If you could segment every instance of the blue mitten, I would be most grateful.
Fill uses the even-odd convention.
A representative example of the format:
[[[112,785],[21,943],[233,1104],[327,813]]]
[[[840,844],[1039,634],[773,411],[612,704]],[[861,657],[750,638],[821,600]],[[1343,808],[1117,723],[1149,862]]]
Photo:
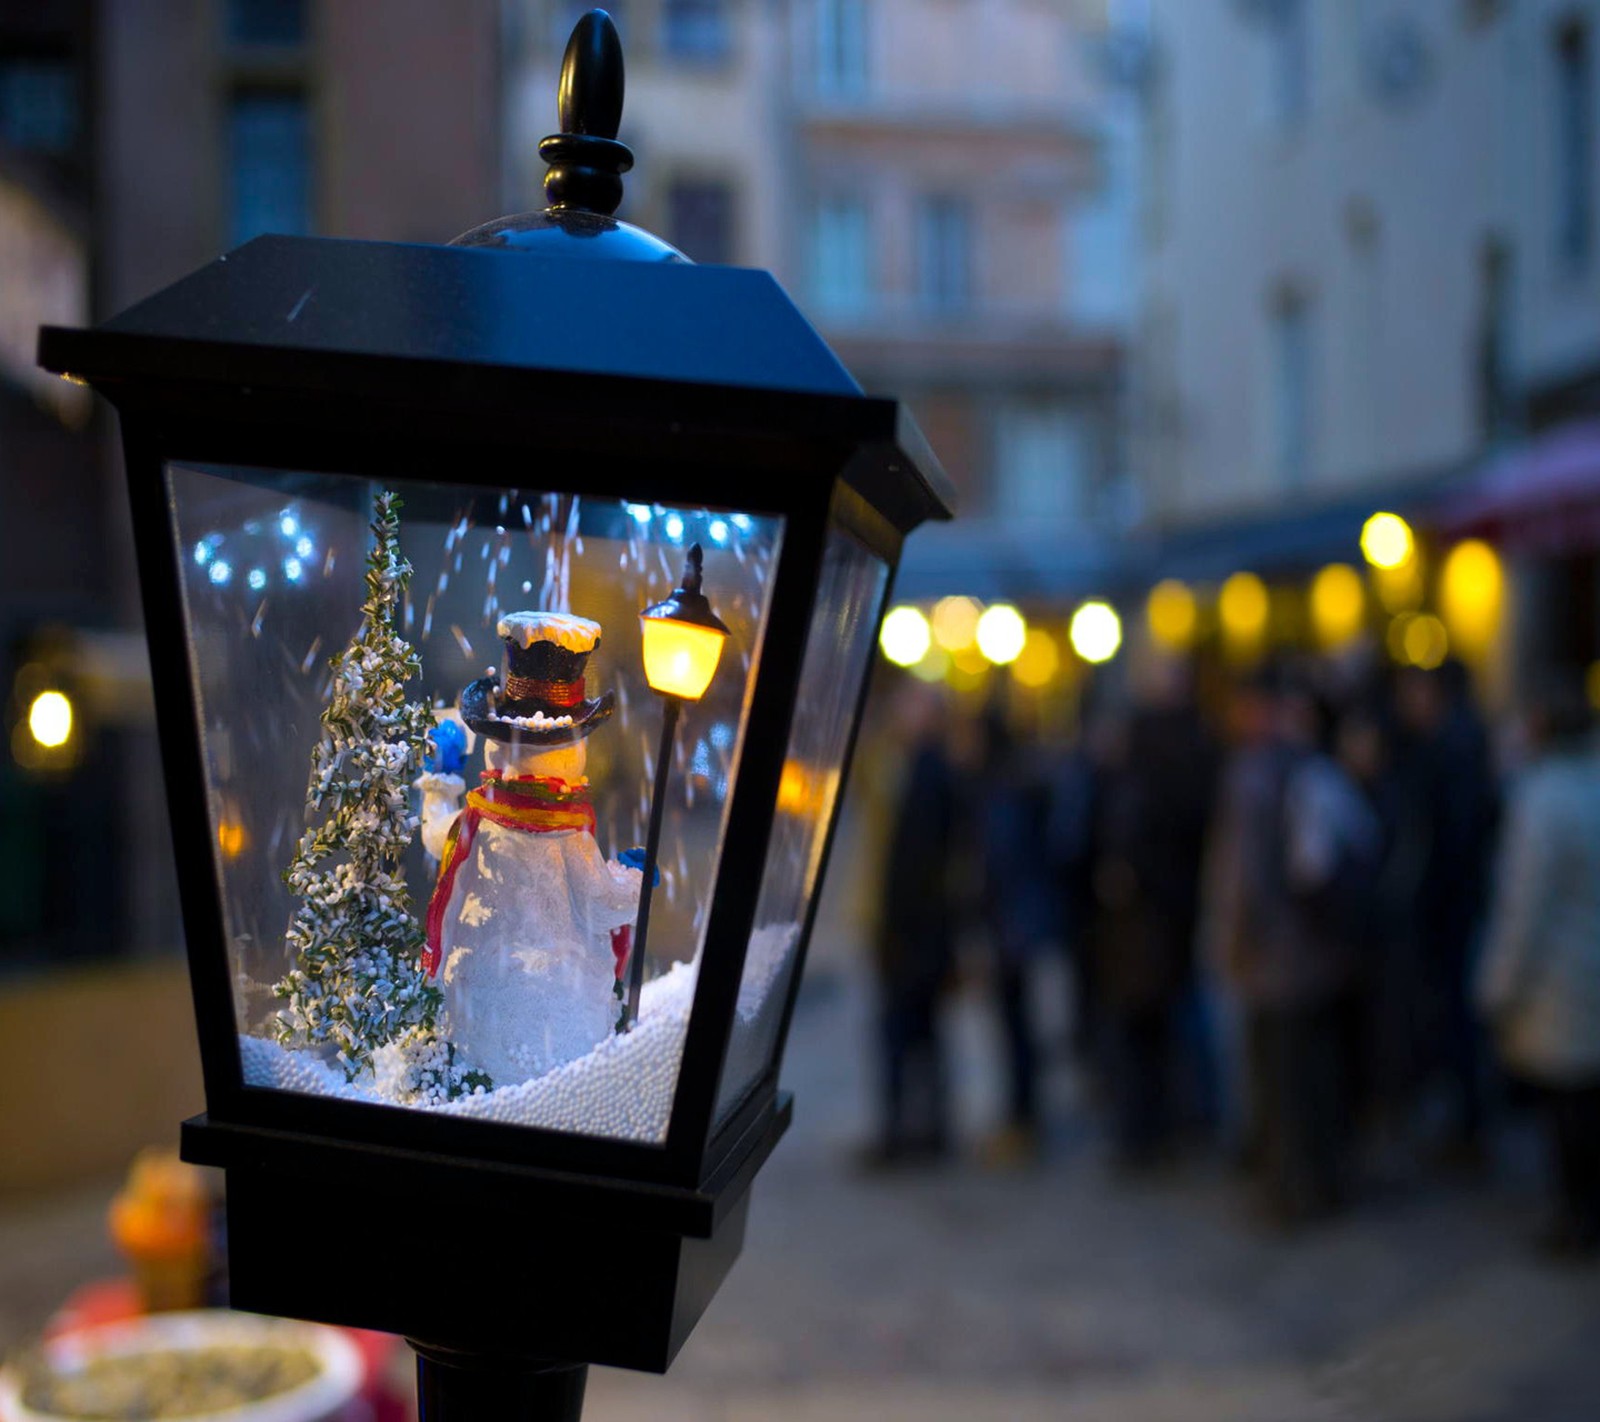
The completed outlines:
[[[618,861],[623,865],[643,872],[645,861],[645,851],[643,847],[633,847],[621,852],[618,856]],[[661,879],[659,865],[653,869],[652,882],[652,887],[658,887]]]
[[[460,725],[453,720],[446,719],[438,722],[429,734],[430,751],[424,758],[424,769],[430,772],[459,775],[463,769],[466,747],[466,733]]]

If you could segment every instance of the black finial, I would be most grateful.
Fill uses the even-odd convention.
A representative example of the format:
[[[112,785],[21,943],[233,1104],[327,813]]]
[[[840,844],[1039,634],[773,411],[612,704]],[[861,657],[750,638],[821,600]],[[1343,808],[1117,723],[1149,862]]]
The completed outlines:
[[[700,543],[694,543],[687,552],[681,583],[668,598],[643,610],[642,617],[666,618],[715,630],[726,635],[729,631],[726,625],[716,616],[702,590],[703,572],[703,551]]]
[[[688,550],[680,589],[686,593],[697,594],[701,592],[703,577],[703,549],[697,541]]]
[[[622,50],[614,23],[604,10],[593,9],[581,17],[574,28],[564,56],[558,92],[558,115],[564,132],[542,139],[538,151],[550,167],[545,179],[546,198],[552,208],[589,211],[609,215],[619,206],[623,189],[620,175],[632,169],[633,155],[626,146],[616,141],[623,106],[624,70]]]

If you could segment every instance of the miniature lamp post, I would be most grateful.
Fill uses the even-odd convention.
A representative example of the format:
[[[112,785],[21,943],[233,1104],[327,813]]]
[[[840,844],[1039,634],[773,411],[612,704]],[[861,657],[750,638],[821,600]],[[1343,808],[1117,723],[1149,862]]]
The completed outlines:
[[[445,247],[263,236],[91,330],[44,329],[40,364],[97,388],[120,414],[207,1105],[182,1131],[185,1158],[226,1172],[231,1299],[240,1308],[397,1332],[415,1343],[424,1416],[577,1416],[587,1363],[664,1371],[739,1254],[752,1182],[791,1119],[778,1070],[882,615],[906,535],[951,510],[940,466],[897,401],[866,396],[767,273],[691,264],[667,244],[612,217],[632,155],[617,141],[623,62],[612,23],[598,10],[580,20],[565,58],[545,210],[488,223]],[[651,840],[682,872],[643,942],[648,877],[612,854],[649,779],[635,715],[652,687],[668,699]],[[675,710],[698,696],[709,787],[662,813]],[[694,554],[680,590],[636,621],[654,570],[696,541],[715,554],[717,615],[704,606]],[[637,1026],[618,1035],[612,932],[636,920]],[[440,699],[476,741],[433,728]]]
[[[644,856],[638,913],[628,968],[626,1016],[629,1026],[637,1022],[643,983],[647,935],[667,783],[681,704],[702,699],[716,671],[730,631],[712,610],[702,590],[704,552],[698,542],[689,549],[681,584],[669,598],[648,607],[640,614],[643,666],[650,688],[664,699],[663,720]]]

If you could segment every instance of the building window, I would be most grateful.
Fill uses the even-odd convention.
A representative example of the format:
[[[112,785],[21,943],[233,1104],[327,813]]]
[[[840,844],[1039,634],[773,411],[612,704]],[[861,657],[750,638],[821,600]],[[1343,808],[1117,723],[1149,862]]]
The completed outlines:
[[[966,200],[941,196],[924,199],[918,207],[916,222],[916,275],[918,300],[927,311],[947,313],[965,309],[971,301],[971,209]]]
[[[77,75],[71,62],[65,58],[39,56],[0,59],[0,140],[14,149],[64,157],[74,151],[80,135],[81,109]]]
[[[1589,25],[1575,20],[1561,27],[1557,34],[1557,79],[1555,92],[1558,130],[1557,209],[1557,238],[1560,261],[1569,274],[1582,274],[1590,266],[1594,235],[1595,164],[1593,63]]]
[[[716,62],[726,58],[731,48],[731,28],[726,0],[663,0],[661,21],[663,49],[672,57],[702,62]]]
[[[701,179],[678,179],[669,183],[666,194],[666,225],[668,240],[697,263],[724,264],[734,261],[734,193],[730,183]]]
[[[1088,503],[1086,494],[1091,482],[1090,460],[1091,440],[1081,411],[1055,400],[1010,402],[998,411],[995,427],[996,512],[1004,517],[1059,524],[1084,516]]]
[[[866,89],[868,74],[868,0],[816,0],[817,31],[816,36],[817,73],[816,80],[819,92],[836,95],[858,95]]]
[[[226,11],[226,31],[229,44],[240,47],[296,47],[305,43],[307,33],[306,0],[228,0]]]
[[[311,132],[309,106],[304,94],[296,91],[238,91],[233,95],[229,115],[231,198],[229,230],[232,246],[264,233],[304,235],[312,231]]]
[[[817,310],[826,315],[845,317],[861,314],[869,307],[871,296],[871,252],[869,218],[866,203],[857,197],[834,197],[821,200],[814,211],[809,256],[809,288]]]
[[[1272,463],[1280,486],[1289,489],[1302,488],[1308,480],[1310,470],[1311,402],[1311,335],[1308,303],[1299,293],[1283,292],[1272,313]]]
[[[1279,0],[1266,17],[1267,67],[1266,110],[1273,126],[1286,131],[1297,129],[1304,121],[1309,110],[1311,58],[1309,0]]]

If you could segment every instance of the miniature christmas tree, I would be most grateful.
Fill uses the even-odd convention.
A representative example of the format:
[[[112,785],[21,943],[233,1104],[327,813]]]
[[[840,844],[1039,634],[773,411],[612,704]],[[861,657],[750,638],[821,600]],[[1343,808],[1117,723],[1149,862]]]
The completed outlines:
[[[286,1004],[276,1016],[276,1036],[285,1047],[333,1047],[348,1080],[371,1072],[374,1052],[390,1047],[387,1080],[408,1097],[447,1098],[489,1083],[481,1073],[463,1073],[449,1044],[436,1040],[441,994],[421,971],[424,930],[412,911],[401,860],[418,826],[410,804],[409,786],[422,767],[434,718],[426,702],[407,700],[405,686],[422,672],[416,651],[396,632],[396,610],[413,571],[398,549],[398,497],[386,490],[376,500],[360,628],[349,646],[331,662],[333,686],[321,718],[323,733],[313,752],[307,798],[309,825],[283,878],[300,901],[287,933],[296,964],[274,990]],[[396,1071],[395,1054],[410,1068]]]

